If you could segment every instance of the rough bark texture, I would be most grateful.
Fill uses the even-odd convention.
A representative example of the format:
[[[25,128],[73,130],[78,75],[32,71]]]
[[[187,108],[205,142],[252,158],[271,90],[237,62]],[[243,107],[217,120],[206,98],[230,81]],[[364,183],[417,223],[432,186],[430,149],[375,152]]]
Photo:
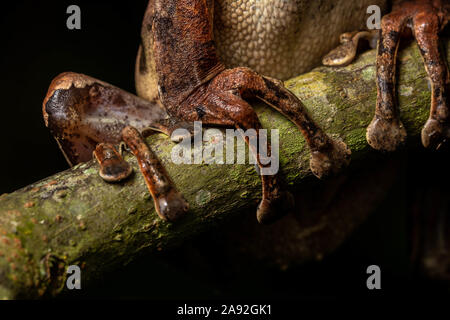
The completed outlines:
[[[131,261],[139,254],[162,250],[178,244],[187,238],[220,223],[225,219],[245,208],[255,207],[260,198],[260,182],[253,165],[175,165],[170,160],[170,152],[174,144],[163,135],[154,135],[147,140],[163,162],[178,188],[183,192],[191,207],[190,212],[183,221],[172,223],[162,221],[154,211],[152,199],[140,174],[135,159],[128,155],[127,159],[133,166],[135,172],[131,178],[120,184],[107,184],[99,177],[97,164],[92,161],[78,165],[70,169],[11,193],[0,196],[0,298],[38,297],[58,294],[65,286],[67,266],[75,264],[82,267],[83,281],[88,281],[99,273]],[[371,51],[361,55],[355,63],[343,68],[318,68],[308,73],[286,82],[286,86],[302,100],[312,116],[329,134],[342,137],[352,150],[352,166],[372,158],[375,154],[366,143],[365,130],[373,115],[376,97],[375,78],[375,52]],[[407,130],[409,145],[420,144],[420,131],[429,114],[430,92],[421,56],[415,44],[411,44],[399,53],[398,97],[401,108],[401,118]],[[289,185],[299,185],[312,175],[309,169],[309,153],[300,132],[285,118],[269,107],[257,106],[257,112],[264,128],[278,128],[280,132],[280,166],[284,177]]]

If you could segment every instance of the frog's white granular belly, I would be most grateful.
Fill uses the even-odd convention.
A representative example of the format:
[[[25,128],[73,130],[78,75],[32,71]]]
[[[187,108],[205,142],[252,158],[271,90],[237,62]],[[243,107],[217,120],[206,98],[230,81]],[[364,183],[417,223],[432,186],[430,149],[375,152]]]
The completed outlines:
[[[214,35],[220,57],[228,67],[247,66],[262,74],[282,79],[287,79],[305,72],[320,64],[321,58],[338,44],[339,35],[344,32],[357,30],[366,28],[366,20],[369,16],[366,12],[368,5],[379,5],[383,12],[385,8],[385,0],[216,0],[214,8]]]

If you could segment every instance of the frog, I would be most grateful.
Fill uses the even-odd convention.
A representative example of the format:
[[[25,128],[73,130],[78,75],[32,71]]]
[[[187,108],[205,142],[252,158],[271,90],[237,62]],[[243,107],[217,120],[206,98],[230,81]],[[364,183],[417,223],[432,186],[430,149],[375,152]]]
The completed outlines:
[[[367,6],[377,4],[384,10],[388,7],[387,1],[360,1],[356,3],[343,0],[334,1],[276,0],[150,0],[144,16],[141,32],[141,43],[137,53],[135,75],[137,96],[102,81],[77,73],[64,73],[56,77],[50,85],[43,103],[44,120],[71,165],[90,160],[93,156],[98,161],[100,176],[107,182],[117,182],[126,179],[132,171],[123,157],[123,141],[137,159],[142,174],[153,198],[156,211],[160,218],[167,221],[177,221],[189,211],[189,205],[178,190],[158,158],[145,141],[145,136],[155,132],[165,133],[176,142],[183,138],[173,134],[180,127],[192,133],[192,121],[202,121],[205,125],[233,127],[245,130],[262,128],[257,116],[248,101],[253,98],[260,99],[290,119],[302,133],[311,152],[310,167],[315,176],[322,178],[337,174],[350,163],[351,152],[341,139],[331,138],[314,121],[298,98],[284,86],[282,81],[306,71],[320,63],[323,56],[338,45],[338,38],[333,35],[350,30],[356,30],[364,25]],[[292,195],[282,187],[282,180],[278,174],[262,175],[262,199],[257,209],[257,220],[263,224],[273,221],[293,206]],[[444,25],[446,12],[435,5],[436,1],[423,1],[413,0],[409,2],[415,9],[415,16],[438,17],[439,25]],[[400,19],[403,7],[399,6],[383,19],[380,43],[391,43],[387,26]],[[383,62],[377,70],[377,79],[387,79],[383,72],[386,67],[395,68],[395,60],[384,57],[376,60]],[[374,140],[383,140],[387,134],[384,128],[376,125]],[[379,87],[384,97],[393,96],[394,84]],[[264,167],[259,154],[251,148],[260,170]],[[379,119],[387,98],[382,99],[376,112]],[[430,4],[436,9],[431,16],[426,14]],[[394,51],[381,46],[380,55]],[[441,89],[441,99],[446,93]]]

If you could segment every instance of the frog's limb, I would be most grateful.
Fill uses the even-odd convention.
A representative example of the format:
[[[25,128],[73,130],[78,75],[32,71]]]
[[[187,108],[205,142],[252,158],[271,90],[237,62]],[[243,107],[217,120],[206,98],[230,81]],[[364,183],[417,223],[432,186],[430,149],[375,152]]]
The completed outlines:
[[[393,151],[406,140],[406,131],[399,118],[398,109],[396,105],[395,88],[395,78],[396,56],[400,39],[400,35],[407,21],[402,12],[393,12],[383,17],[381,24],[381,33],[377,51],[376,65],[377,79],[377,97],[375,115],[368,127],[366,137],[369,144],[375,149],[385,151]]]
[[[367,141],[373,148],[388,151],[392,151],[396,149],[399,144],[403,143],[406,137],[406,132],[398,116],[398,112],[395,103],[395,60],[398,47],[400,34],[406,23],[406,19],[397,13],[392,13],[383,17],[381,28],[381,40],[378,46],[377,61],[377,101],[375,115],[367,130]],[[341,35],[340,40],[341,44],[321,59],[323,64],[329,66],[343,66],[348,64],[353,61],[356,55],[359,40],[364,39],[368,40],[371,46],[379,39],[380,30],[375,30],[371,31],[349,32]]]
[[[183,118],[192,121],[200,121],[206,125],[216,125],[233,127],[243,130],[239,132],[248,145],[256,160],[260,173],[264,170],[268,172],[261,174],[262,190],[262,199],[257,210],[257,218],[260,223],[269,223],[293,208],[293,199],[289,192],[282,190],[279,175],[275,172],[271,172],[269,168],[272,164],[266,159],[262,159],[262,155],[257,150],[257,146],[250,142],[247,130],[254,129],[254,141],[259,141],[261,125],[255,112],[251,106],[245,101],[241,97],[234,87],[223,88],[218,86],[222,78],[216,79],[213,82],[204,86],[200,87],[198,91],[189,97],[178,110],[177,117]],[[267,156],[272,151],[269,142],[267,148]]]
[[[349,164],[350,160],[351,152],[345,143],[339,140],[331,139],[310,117],[306,111],[302,103],[295,95],[285,88],[281,81],[276,81],[267,77],[261,77],[254,74],[254,78],[251,82],[255,87],[249,86],[250,91],[256,93],[257,98],[261,99],[283,114],[297,126],[304,136],[311,151],[310,167],[312,172],[319,178],[324,178],[338,173]]]
[[[379,30],[372,30],[370,31],[348,32],[340,35],[340,45],[331,51],[326,55],[322,58],[322,63],[327,66],[343,66],[347,65],[352,62],[355,58],[357,52],[358,46],[360,40],[367,40],[371,48],[375,48],[379,37]]]
[[[421,50],[427,72],[431,81],[432,96],[430,116],[422,131],[422,141],[425,147],[438,148],[449,138],[449,119],[448,102],[446,97],[449,81],[448,70],[444,61],[439,52],[438,34],[448,22],[450,10],[450,5],[447,1],[433,0],[423,1],[415,0],[396,4],[391,14],[385,16],[382,20],[382,32],[378,47],[377,62],[377,84],[378,96],[375,116],[367,131],[368,142],[376,149],[391,151],[404,141],[406,133],[398,117],[398,112],[395,106],[395,60],[400,34],[405,25],[413,30],[413,34]]]
[[[177,190],[166,171],[156,156],[147,145],[144,139],[137,129],[127,125],[122,131],[122,138],[136,157],[148,188],[153,197],[155,208],[161,219],[169,221],[174,221],[184,216],[188,209],[188,204],[181,194]]]
[[[169,116],[161,104],[146,101],[111,85],[81,74],[71,73],[64,73],[55,78],[52,82],[43,104],[43,110],[45,122],[53,134],[70,165],[90,160],[93,154],[100,165],[99,175],[105,180],[111,182],[123,180],[131,174],[131,168],[114,146],[122,142],[122,130],[128,126],[133,126],[140,130],[145,130],[147,134],[151,132],[159,131],[169,135],[176,129],[181,127],[189,130],[190,126]],[[132,141],[140,147],[132,152],[139,152],[138,157],[139,161],[144,164],[141,168],[154,198],[157,210],[161,217],[167,220],[173,220],[182,215],[184,206],[179,195],[175,192],[169,177],[163,177],[166,173],[154,155],[141,152],[144,148],[140,137],[132,131],[128,130],[126,136],[129,147]],[[149,180],[159,184],[151,189]],[[148,178],[150,174],[157,174],[157,178]],[[171,199],[174,203],[165,203]]]
[[[100,169],[99,173],[102,178],[106,181],[111,182],[117,182],[126,179],[132,173],[132,169],[130,165],[125,161],[121,155],[112,144],[108,143],[99,143],[94,150],[93,155],[100,165]]]
[[[51,84],[43,104],[43,112],[45,123],[58,143],[70,165],[90,160],[97,144],[103,142],[110,143],[116,145],[120,143],[122,129],[130,124],[140,130],[150,127],[154,130],[170,135],[173,130],[181,125],[169,116],[161,104],[148,102],[125,91],[101,81],[82,74],[72,73],[63,73],[56,77]]]
[[[256,113],[244,99],[258,98],[266,102],[285,115],[298,126],[305,137],[312,153],[310,164],[313,173],[320,178],[336,173],[350,162],[350,151],[344,143],[330,138],[316,125],[306,112],[300,100],[283,86],[281,82],[260,75],[248,68],[242,67],[224,70],[208,83],[201,86],[192,94],[177,108],[172,110],[176,117],[192,121],[201,121],[205,124],[216,125],[234,126],[243,130],[255,129],[257,133],[261,126]],[[261,175],[263,190],[263,198],[257,212],[258,221],[263,222],[273,220],[276,211],[287,211],[279,208],[290,198],[288,194],[281,191],[277,175]],[[260,156],[255,149],[251,148],[255,155],[260,170],[265,167],[260,160]]]
[[[424,61],[426,70],[431,83],[431,104],[430,115],[422,131],[422,144],[426,147],[437,149],[450,138],[450,117],[448,105],[448,90],[450,82],[449,73],[446,63],[439,50],[439,45],[438,32],[440,29],[440,23],[437,15],[417,15],[413,21],[414,27],[414,34]]]
[[[437,149],[450,139],[450,117],[447,98],[448,87],[450,82],[449,73],[445,60],[440,54],[439,47],[438,33],[445,27],[450,17],[450,2],[442,0],[412,0],[396,2],[392,12],[383,17],[381,24],[381,33],[377,53],[377,99],[375,115],[367,130],[367,141],[373,148],[384,151],[393,151],[406,140],[406,132],[399,118],[395,94],[395,74],[396,56],[401,35],[408,34],[403,30],[407,27],[413,30],[413,34],[419,46],[431,84],[432,95],[430,116],[422,131],[422,142],[425,147]],[[341,65],[351,62],[356,52],[355,38],[367,36],[356,33],[348,33],[341,36],[341,46],[329,53],[323,60],[324,65]]]
[[[331,139],[315,123],[307,113],[302,103],[296,96],[286,89],[281,81],[275,80],[267,77],[263,77],[250,69],[242,67],[224,71],[213,80],[211,86],[214,90],[231,91],[244,98],[250,98],[255,97],[267,103],[288,118],[299,128],[306,140],[311,152],[310,166],[312,171],[317,177],[321,178],[332,175],[338,172],[349,163],[351,152],[343,142]]]

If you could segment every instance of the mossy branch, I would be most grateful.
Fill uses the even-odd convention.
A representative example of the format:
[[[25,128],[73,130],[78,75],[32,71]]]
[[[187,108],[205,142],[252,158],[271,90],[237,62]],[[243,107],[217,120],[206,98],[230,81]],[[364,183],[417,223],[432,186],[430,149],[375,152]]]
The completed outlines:
[[[174,144],[162,135],[154,135],[147,140],[163,162],[172,178],[189,203],[191,208],[187,217],[182,221],[171,223],[162,221],[154,211],[152,200],[133,157],[127,155],[127,159],[134,167],[135,174],[122,184],[107,184],[99,177],[97,164],[92,161],[81,164],[14,192],[0,196],[0,298],[37,297],[56,294],[65,288],[67,266],[76,264],[82,268],[83,281],[87,281],[100,273],[131,261],[139,254],[175,246],[187,238],[211,227],[244,208],[255,207],[261,197],[260,181],[252,165],[176,165],[170,161],[170,151]],[[355,63],[343,68],[318,68],[308,73],[286,82],[286,86],[300,98],[314,119],[330,134],[343,139],[352,150],[352,166],[372,157],[375,153],[367,144],[365,138],[366,127],[373,116],[376,96],[375,77],[375,52],[371,51],[361,55]],[[416,45],[412,44],[399,53],[398,97],[401,108],[401,118],[408,132],[408,141],[415,145],[420,144],[420,131],[429,114],[430,92],[422,59]],[[309,169],[309,152],[300,133],[291,122],[269,107],[260,105],[255,107],[264,128],[278,128],[280,133],[280,166],[288,185],[298,185],[312,174]]]

